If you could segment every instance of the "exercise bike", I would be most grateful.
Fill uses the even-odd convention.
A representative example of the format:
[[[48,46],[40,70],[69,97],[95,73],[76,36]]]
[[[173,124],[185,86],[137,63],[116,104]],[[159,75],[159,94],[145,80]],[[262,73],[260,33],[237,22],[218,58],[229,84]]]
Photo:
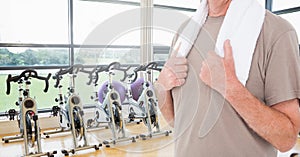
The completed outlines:
[[[150,78],[152,70],[161,71],[161,69],[157,67],[159,65],[155,62],[151,62],[146,65],[142,65],[138,67],[134,70],[134,75],[130,75],[126,74],[127,77],[130,78],[135,77],[131,80],[129,79],[129,83],[126,94],[127,101],[130,105],[129,112],[130,110],[129,118],[133,120],[134,119],[143,119],[144,124],[147,125],[148,133],[139,135],[144,140],[148,138],[153,138],[151,137],[161,135],[169,136],[169,134],[173,132],[168,130],[162,131],[160,127],[158,115],[158,102],[154,91],[153,86],[149,78]],[[143,77],[137,80],[138,72],[141,72],[143,75]]]
[[[100,102],[99,99],[99,94],[97,86],[98,86],[99,73],[104,72],[106,71],[106,67],[100,65],[96,67],[91,71],[81,70],[79,71],[87,73],[89,76],[89,80],[87,83],[87,85],[91,85],[93,82],[94,91],[92,97],[91,95],[91,99],[95,101],[95,117],[92,119],[88,119],[87,122],[87,127],[90,128],[99,128],[100,126],[103,127],[102,123],[109,123],[107,116],[107,115],[103,109],[101,103],[103,103],[104,97],[104,96],[100,97]],[[123,95],[124,95],[125,91],[125,89],[119,82],[113,81],[113,83],[117,88],[116,90]],[[114,70],[123,71],[124,73],[124,75],[123,79],[120,79],[120,81],[123,81],[127,78],[126,77],[125,73],[132,67],[130,66],[125,69],[121,69],[120,67],[116,68],[114,68]],[[130,124],[134,123],[139,124],[142,120],[137,121],[129,119],[127,120],[124,119],[125,123],[127,124],[131,123]],[[102,93],[105,89],[107,93],[107,83],[106,83],[101,87],[100,91],[102,91]],[[106,125],[103,126],[107,129],[109,127]],[[120,63],[116,63],[114,64],[118,64]],[[124,103],[121,104],[124,105]],[[122,102],[122,97],[121,100]]]
[[[131,137],[126,135],[126,130],[125,123],[122,112],[122,103],[125,97],[125,89],[122,88],[120,83],[112,80],[112,76],[115,75],[114,70],[119,69],[121,64],[117,62],[113,62],[107,66],[108,67],[99,71],[104,71],[107,73],[108,77],[108,81],[104,83],[100,89],[99,88],[98,98],[100,103],[98,107],[99,111],[99,115],[105,115],[105,118],[101,119],[96,119],[96,121],[100,122],[104,119],[108,124],[108,125],[112,132],[112,138],[108,140],[103,141],[103,145],[104,144],[108,147],[110,147],[110,144],[115,144],[119,142],[129,141],[136,142],[136,137]],[[99,116],[99,118],[100,118],[104,116]]]
[[[55,86],[59,87],[60,81],[59,77],[65,74],[68,74],[70,80],[69,83],[69,95],[67,99],[67,102],[64,108],[60,108],[62,112],[58,112],[63,116],[61,117],[67,118],[66,121],[67,127],[69,123],[69,125],[72,133],[73,141],[73,148],[69,150],[64,149],[60,151],[67,157],[70,153],[75,154],[75,152],[79,151],[93,148],[97,151],[101,145],[102,147],[102,144],[96,145],[89,145],[86,138],[86,128],[83,117],[84,112],[83,111],[83,106],[80,98],[75,92],[75,79],[76,75],[80,68],[82,68],[82,65],[73,65],[72,67],[65,69],[61,69],[55,74],[56,78],[56,82]],[[60,95],[60,101],[62,101],[62,95]]]
[[[23,97],[21,101],[21,95],[19,98],[20,102],[19,107],[20,105],[20,129],[22,136],[23,134],[25,149],[25,156],[36,157],[41,156],[45,156],[52,157],[57,153],[56,151],[50,152],[42,152],[41,143],[41,137],[39,124],[37,112],[37,105],[36,101],[32,98],[30,96],[30,92],[29,87],[31,83],[30,79],[33,78],[46,81],[45,82],[45,87],[44,92],[48,92],[49,83],[49,79],[51,76],[50,72],[47,77],[38,76],[37,72],[35,70],[30,69],[23,71],[20,75],[12,77],[10,73],[6,81],[7,85],[7,89],[6,94],[9,95],[10,93],[10,82],[18,82],[19,86],[19,92],[23,91]],[[25,90],[21,90],[22,79],[24,79],[26,86],[25,85]]]
[[[60,133],[69,132],[71,131],[71,128],[68,114],[68,110],[66,107],[67,102],[68,98],[71,94],[73,89],[70,86],[68,89],[68,96],[63,95],[62,88],[63,87],[60,82],[63,78],[63,75],[70,73],[70,71],[61,69],[60,71],[56,73],[53,77],[54,80],[56,80],[56,84],[54,86],[56,89],[57,87],[59,92],[57,98],[55,98],[55,102],[59,103],[58,104],[58,106],[53,106],[52,109],[52,116],[58,116],[59,118],[59,123],[60,127],[59,128],[54,130],[46,131],[43,133],[48,139],[50,136],[51,135]],[[75,74],[79,72],[78,71],[86,73],[88,73],[90,78],[91,73],[93,73],[93,71],[91,72],[84,70],[82,65],[77,64],[76,66],[76,70]],[[87,83],[89,85],[90,83],[91,82]]]
[[[61,76],[68,73],[68,71],[63,71],[62,68],[59,72],[55,73],[56,74],[52,77],[55,81],[56,79],[56,83],[53,87],[58,88],[59,93],[57,98],[55,98],[55,102],[59,103],[58,104],[58,106],[53,106],[52,109],[52,116],[58,116],[60,128],[54,130],[44,131],[43,133],[48,139],[50,136],[50,135],[67,132],[71,132],[71,128],[67,110],[66,106],[68,98],[63,94],[62,89],[63,86],[60,83],[60,81],[64,78]],[[69,88],[69,96],[70,94],[71,90]]]
[[[4,143],[9,143],[10,141],[21,140],[23,139],[23,125],[21,125],[22,121],[20,120],[21,118],[21,114],[15,110],[14,109],[10,109],[8,112],[9,116],[9,120],[14,120],[15,118],[13,117],[17,116],[18,127],[20,128],[20,134],[18,134],[14,136],[6,136],[2,138],[2,141],[4,141]],[[17,107],[18,105],[21,111],[20,105],[23,100],[23,94],[25,94],[24,96],[25,98],[26,92],[24,92],[23,87],[23,80],[21,77],[17,82],[18,84],[18,88],[19,94],[18,101],[15,103]]]
[[[90,119],[87,120],[87,129],[91,129],[103,127],[106,129],[108,129],[109,128],[107,124],[109,123],[109,118],[108,120],[107,115],[101,105],[99,105],[98,92],[97,87],[98,85],[99,73],[103,72],[107,69],[106,68],[105,66],[100,66],[100,65],[95,67],[90,71],[83,69],[85,68],[80,69],[80,73],[81,72],[88,74],[89,81],[85,84],[89,85],[93,84],[94,90],[93,95],[89,98],[95,102],[95,109],[94,118]],[[100,124],[105,124],[103,125]]]

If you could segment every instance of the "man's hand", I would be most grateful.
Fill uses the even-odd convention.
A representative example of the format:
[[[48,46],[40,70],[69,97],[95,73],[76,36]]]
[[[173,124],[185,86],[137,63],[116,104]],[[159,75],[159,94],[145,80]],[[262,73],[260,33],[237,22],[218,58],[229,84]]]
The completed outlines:
[[[166,62],[158,78],[158,82],[164,89],[165,90],[171,90],[172,88],[180,86],[184,84],[185,82],[186,76],[187,78],[188,64],[187,59],[184,57],[176,57],[179,47],[172,53],[171,57],[166,61]]]
[[[224,43],[224,57],[221,57],[214,52],[209,52],[206,59],[202,62],[202,66],[201,71],[199,75],[202,81],[209,86],[217,91],[225,97],[226,87],[230,82],[234,81],[238,81],[235,71],[234,60],[232,52],[232,48],[228,39]]]
[[[171,54],[171,56],[166,62],[155,84],[154,84],[160,110],[165,119],[170,126],[174,126],[174,115],[175,117],[173,102],[170,89],[171,90],[175,87],[183,85],[187,76],[188,67],[188,63],[186,58],[182,57],[176,57],[180,46],[180,44],[177,49]]]

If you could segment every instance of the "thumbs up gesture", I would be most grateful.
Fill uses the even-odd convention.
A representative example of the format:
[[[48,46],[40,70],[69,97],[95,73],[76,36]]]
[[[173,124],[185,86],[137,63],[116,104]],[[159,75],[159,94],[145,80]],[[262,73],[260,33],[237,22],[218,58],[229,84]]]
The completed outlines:
[[[201,71],[199,75],[201,80],[206,84],[217,91],[222,95],[225,97],[226,91],[226,89],[230,83],[230,82],[238,80],[236,75],[234,61],[232,50],[232,48],[229,40],[224,41],[224,57],[221,57],[214,52],[209,52],[206,59],[202,62],[202,66]]]
[[[165,91],[170,90],[175,87],[183,85],[185,82],[185,78],[187,77],[188,67],[188,63],[186,58],[184,57],[176,57],[180,46],[180,43],[179,46],[172,52],[171,56],[166,62],[158,78],[158,82],[164,89]]]

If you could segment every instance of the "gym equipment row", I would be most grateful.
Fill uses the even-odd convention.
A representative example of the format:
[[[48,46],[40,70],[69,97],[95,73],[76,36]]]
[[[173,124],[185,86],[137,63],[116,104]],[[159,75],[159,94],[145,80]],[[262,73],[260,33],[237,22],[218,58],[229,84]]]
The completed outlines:
[[[160,135],[169,135],[171,131],[160,129],[158,114],[158,105],[150,78],[152,70],[161,71],[156,62],[152,62],[148,64],[138,66],[130,73],[131,65],[124,69],[119,62],[114,62],[106,66],[96,66],[90,71],[86,70],[83,65],[74,65],[69,68],[61,69],[52,77],[56,82],[54,86],[59,91],[58,96],[55,100],[60,106],[53,106],[53,116],[59,116],[59,122],[60,128],[50,131],[45,131],[44,135],[48,138],[53,134],[71,131],[72,133],[74,147],[70,150],[60,150],[65,155],[73,154],[77,151],[94,148],[97,151],[103,144],[108,147],[112,144],[127,141],[136,142],[136,139],[140,138],[144,140]],[[35,70],[29,69],[24,71],[20,75],[12,77],[8,74],[7,85],[7,94],[10,94],[10,82],[17,82],[19,86],[19,98],[16,104],[20,106],[20,111],[17,119],[19,123],[20,135],[7,137],[3,137],[2,141],[7,142],[19,138],[23,138],[25,146],[25,156],[53,156],[57,151],[42,153],[40,141],[41,136],[38,122],[37,107],[35,100],[29,97],[29,91],[30,79],[34,78],[45,81],[45,87],[44,92],[47,92],[49,86],[50,72],[46,78],[39,76]],[[75,91],[75,79],[78,72],[82,72],[88,74],[89,80],[86,85],[93,85],[95,89],[94,96],[90,97],[95,101],[95,114],[93,119],[87,120],[87,125],[84,120],[84,114],[82,102],[79,95]],[[87,127],[91,128],[101,126],[98,124],[105,124],[111,131],[112,137],[96,145],[89,145],[86,136]],[[128,136],[126,132],[126,124],[137,120],[143,122],[149,131],[144,134],[132,136]],[[61,81],[64,75],[69,76],[69,83],[68,92],[66,96],[62,93],[62,86]],[[97,87],[100,73],[105,73],[107,77],[107,81],[102,84],[98,91]],[[112,79],[115,74],[115,71],[120,71],[124,73],[123,78],[118,81]],[[130,112],[127,116],[123,116],[122,108],[125,106],[128,107]],[[14,115],[18,112],[14,110],[9,110],[10,114],[10,120],[14,120]],[[27,86],[23,89],[24,81]],[[37,145],[37,151],[33,149]],[[142,76],[138,78],[139,72]]]

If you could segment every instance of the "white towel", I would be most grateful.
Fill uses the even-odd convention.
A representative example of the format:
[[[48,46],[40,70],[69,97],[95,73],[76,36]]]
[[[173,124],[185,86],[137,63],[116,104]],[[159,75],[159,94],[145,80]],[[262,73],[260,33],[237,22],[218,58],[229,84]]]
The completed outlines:
[[[236,73],[239,80],[245,85],[248,78],[250,68],[251,64],[252,58],[258,37],[261,31],[265,15],[265,9],[255,0],[232,0],[226,14],[217,39],[215,51],[222,57],[224,56],[223,44],[226,39],[230,39],[233,51],[234,58],[236,67]],[[195,14],[191,19],[183,30],[174,46],[175,50],[180,43],[180,45],[177,56],[180,57],[186,57],[190,51],[198,35],[198,34],[206,20],[208,15],[208,9],[207,0],[202,0]]]

